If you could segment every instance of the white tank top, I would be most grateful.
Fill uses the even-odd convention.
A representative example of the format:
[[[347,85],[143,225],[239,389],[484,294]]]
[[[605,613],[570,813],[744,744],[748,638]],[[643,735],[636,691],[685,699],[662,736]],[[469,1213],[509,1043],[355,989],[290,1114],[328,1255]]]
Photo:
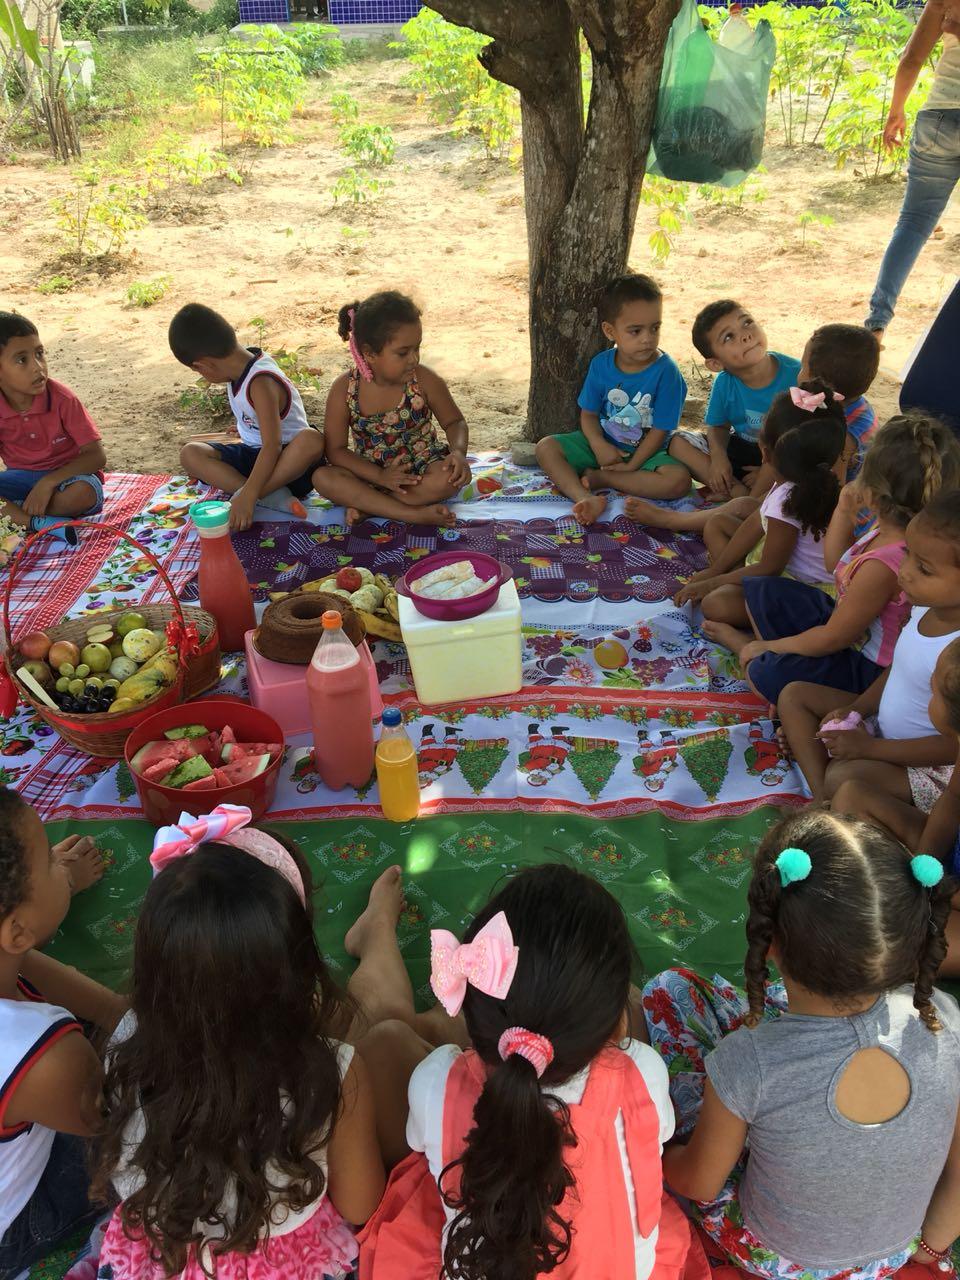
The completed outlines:
[[[239,380],[235,383],[228,384],[227,393],[230,407],[236,419],[238,431],[242,442],[252,448],[258,449],[262,447],[262,439],[256,412],[249,398],[250,383],[259,375],[268,375],[277,381],[285,393],[285,405],[281,403],[281,443],[285,446],[302,430],[310,426],[299,391],[283,373],[274,359],[257,348],[250,348],[253,357]]]
[[[931,736],[938,732],[930,722],[928,709],[932,674],[941,653],[960,633],[956,632],[934,637],[924,636],[918,627],[928,609],[914,607],[897,641],[878,709],[878,723],[882,737],[903,740]]]
[[[55,1135],[54,1130],[35,1123],[7,1127],[5,1119],[6,1108],[16,1089],[39,1058],[63,1036],[81,1030],[78,1022],[66,1009],[45,1003],[34,989],[22,979],[20,985],[25,1000],[0,999],[0,1237],[4,1234],[30,1200],[46,1167]]]
[[[936,66],[933,84],[923,109],[946,110],[960,110],[960,38],[946,33],[943,37],[943,52]]]

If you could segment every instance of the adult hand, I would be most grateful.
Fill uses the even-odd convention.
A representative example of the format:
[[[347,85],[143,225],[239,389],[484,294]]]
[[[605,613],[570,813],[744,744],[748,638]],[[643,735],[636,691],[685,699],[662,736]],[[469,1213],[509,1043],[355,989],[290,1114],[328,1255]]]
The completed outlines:
[[[853,729],[825,733],[821,732],[819,736],[829,752],[834,759],[868,759],[872,757],[877,740],[860,725]]]
[[[383,467],[380,483],[386,489],[392,492],[401,492],[419,485],[420,477],[411,473],[411,464],[407,461],[398,459]]]
[[[906,118],[904,110],[891,108],[883,132],[882,142],[886,150],[891,151],[904,143],[906,132]]]
[[[460,450],[451,450],[444,461],[444,467],[450,482],[461,488],[469,481],[471,473],[465,456]]]
[[[56,490],[56,482],[51,482],[47,477],[37,481],[22,503],[25,514],[31,517],[40,516],[45,514]]]
[[[252,523],[258,495],[255,495],[244,486],[234,494],[230,504],[231,510],[229,521],[229,529],[239,531],[245,531]]]
[[[728,457],[725,452],[723,455],[712,455],[707,481],[709,487],[713,492],[729,494],[734,481],[732,466]]]

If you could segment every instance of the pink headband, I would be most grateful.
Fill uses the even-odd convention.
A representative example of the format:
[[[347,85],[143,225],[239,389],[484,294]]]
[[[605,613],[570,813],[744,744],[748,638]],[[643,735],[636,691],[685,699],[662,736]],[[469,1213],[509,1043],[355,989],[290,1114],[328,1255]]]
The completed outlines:
[[[251,810],[244,806],[221,804],[208,815],[195,818],[187,813],[181,813],[178,824],[160,828],[157,832],[150,861],[155,874],[175,860],[193,853],[200,844],[207,842],[221,842],[241,850],[275,871],[289,883],[305,907],[306,903],[303,880],[293,857],[278,841],[266,833],[248,826],[252,817]]]
[[[806,391],[798,386],[790,387],[790,396],[793,404],[802,410],[812,413],[825,406],[827,399],[825,392],[814,393]],[[831,394],[833,401],[843,402],[845,396],[835,391]]]
[[[503,1033],[498,1043],[498,1052],[503,1061],[514,1055],[520,1056],[529,1062],[534,1068],[537,1078],[541,1078],[553,1060],[554,1050],[551,1042],[547,1037],[520,1027],[511,1027]]]
[[[362,378],[366,381],[373,381],[373,374],[367,362],[360,351],[355,335],[355,308],[350,308],[348,314],[350,322],[349,348],[356,367]]]
[[[507,995],[517,968],[518,954],[505,914],[501,911],[483,926],[472,942],[460,944],[452,933],[446,930],[431,930],[431,986],[439,1002],[451,1017],[456,1017],[462,1008],[468,985],[496,999],[503,1000]]]

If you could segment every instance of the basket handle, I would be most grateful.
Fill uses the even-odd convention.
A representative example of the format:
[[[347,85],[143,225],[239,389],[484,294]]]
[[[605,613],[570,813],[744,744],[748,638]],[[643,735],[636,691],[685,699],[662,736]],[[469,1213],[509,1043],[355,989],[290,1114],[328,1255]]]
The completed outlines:
[[[87,528],[112,533],[127,542],[153,566],[170,596],[182,635],[185,628],[185,621],[180,602],[168,576],[160,563],[150,551],[124,531],[110,524],[91,521],[66,519],[30,534],[19,547],[10,563],[3,596],[2,617],[3,637],[7,652],[14,648],[10,625],[10,603],[17,570],[24,555],[30,547],[56,530],[72,527],[79,529]],[[183,665],[178,646],[177,659]]]

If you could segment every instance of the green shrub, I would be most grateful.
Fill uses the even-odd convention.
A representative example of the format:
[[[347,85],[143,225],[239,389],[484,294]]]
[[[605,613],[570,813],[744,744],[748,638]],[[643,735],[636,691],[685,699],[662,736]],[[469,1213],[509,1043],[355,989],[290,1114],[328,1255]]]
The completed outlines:
[[[198,51],[199,69],[195,78],[196,95],[201,104],[213,108],[218,115],[221,133],[221,149],[225,144],[226,123],[235,124],[241,140],[267,146],[289,139],[288,122],[302,100],[304,81],[299,61],[288,40],[277,28],[258,28],[255,39],[230,38],[216,49]]]
[[[143,308],[147,308],[154,305],[164,297],[172,281],[172,276],[165,275],[149,281],[136,281],[130,284],[126,291],[126,302],[132,306]]]
[[[307,76],[318,75],[342,64],[344,60],[344,45],[335,28],[321,24],[292,24],[284,33],[300,63],[302,73]]]
[[[340,133],[340,146],[357,165],[376,168],[381,168],[393,162],[396,144],[391,130],[387,126],[352,124],[343,126]]]
[[[61,274],[54,274],[36,285],[37,291],[45,295],[64,293],[72,290],[77,283],[72,277]]]
[[[144,225],[144,220],[132,184],[119,174],[105,179],[91,170],[79,176],[72,191],[51,201],[51,207],[56,217],[56,225],[62,236],[64,248],[80,269],[90,260],[109,257],[122,251],[131,230]]]
[[[368,170],[354,167],[343,173],[334,185],[331,193],[335,203],[345,201],[358,204],[366,203],[378,197],[389,183],[384,180],[375,178]]]

